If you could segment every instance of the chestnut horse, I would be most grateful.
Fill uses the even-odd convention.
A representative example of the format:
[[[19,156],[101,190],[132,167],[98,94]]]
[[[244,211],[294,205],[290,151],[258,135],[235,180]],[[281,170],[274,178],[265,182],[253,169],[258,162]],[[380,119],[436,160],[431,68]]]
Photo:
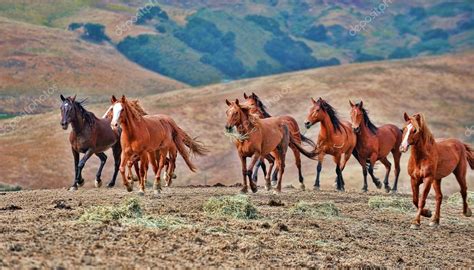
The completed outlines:
[[[143,154],[141,157],[137,156],[132,157],[128,164],[128,172],[127,177],[129,181],[138,181],[140,176],[139,167],[139,162],[142,162],[144,167],[144,182],[147,178],[147,172],[148,168],[149,160],[148,154]],[[166,186],[171,186],[171,180],[176,178],[174,172],[176,161],[177,153],[176,146],[173,144],[171,149],[165,149],[169,154],[169,158],[167,157],[165,161],[165,176]],[[144,116],[148,114],[140,105],[138,100],[130,100],[129,103],[140,115]],[[105,113],[102,118],[108,118],[111,120],[113,116],[113,105],[111,105]],[[137,175],[137,178],[134,177],[132,171],[132,166],[133,166]]]
[[[244,92],[245,105],[250,107],[250,113],[257,115],[260,119],[272,117],[267,111],[266,107],[258,96],[254,92],[249,96]],[[287,125],[289,129],[290,135],[293,141],[298,144],[301,144],[302,141],[309,144],[313,147],[315,147],[315,143],[310,139],[301,134],[297,121],[293,117],[285,115],[286,116],[279,116]],[[300,152],[291,142],[289,146],[293,152],[295,159],[295,164],[298,170],[299,181],[301,189],[305,189],[304,183],[304,179],[301,168],[301,157]],[[266,176],[265,166],[263,161],[258,161],[252,178],[255,183],[257,180],[259,166],[260,168],[261,166],[265,176]],[[273,173],[272,181],[276,181],[277,170],[276,169],[274,175]]]
[[[247,176],[252,192],[257,192],[257,185],[252,180],[252,170],[258,160],[262,160],[270,154],[274,157],[276,165],[278,169],[278,181],[276,187],[276,192],[281,192],[282,177],[284,172],[286,154],[290,140],[288,127],[282,119],[273,117],[261,119],[251,114],[248,106],[239,104],[238,98],[233,102],[226,100],[229,109],[226,111],[227,119],[225,127],[227,135],[232,136],[234,133],[234,126],[239,134],[235,138],[235,143],[241,162],[242,168],[243,184],[242,193],[248,193]],[[271,187],[270,179],[266,177],[266,189],[270,191]],[[247,157],[252,157],[250,165],[247,169]]]
[[[319,190],[320,186],[320,174],[322,167],[322,163],[326,154],[332,155],[333,159],[336,164],[336,185],[338,191],[344,191],[344,182],[342,172],[352,153],[357,157],[355,149],[357,138],[349,122],[339,120],[336,110],[331,105],[321,98],[316,101],[311,97],[312,106],[305,122],[305,126],[308,130],[315,124],[319,122],[321,123],[320,131],[316,148],[310,153],[307,152],[303,149],[301,149],[303,154],[311,159],[315,159],[316,156],[318,161],[316,178],[315,180],[314,189]]]
[[[472,213],[468,206],[467,199],[467,185],[466,180],[467,164],[474,170],[474,150],[468,145],[463,143],[457,139],[441,139],[435,140],[427,124],[423,114],[418,113],[410,117],[404,112],[404,117],[406,124],[403,130],[403,139],[400,150],[405,153],[411,145],[412,146],[411,153],[408,165],[408,173],[411,178],[412,192],[413,202],[418,210],[414,219],[411,227],[416,229],[420,227],[421,214],[426,217],[431,217],[431,211],[424,208],[431,186],[434,188],[436,201],[435,208],[435,213],[430,223],[430,226],[438,226],[440,219],[440,209],[443,197],[441,189],[441,180],[453,172],[460,186],[460,191],[463,201],[463,213],[466,217],[470,217]],[[422,182],[424,185],[420,199],[419,196],[419,186]]]
[[[399,149],[402,139],[402,132],[397,126],[390,124],[383,125],[377,128],[371,121],[366,110],[363,106],[363,102],[355,104],[351,101],[349,101],[351,108],[351,121],[352,127],[357,136],[357,141],[356,150],[358,154],[358,160],[361,165],[363,170],[364,184],[362,190],[368,192],[367,177],[367,163],[369,163],[369,172],[375,185],[380,189],[382,183],[373,175],[373,168],[376,161],[380,160],[386,168],[386,172],[384,180],[384,186],[387,193],[391,190],[395,193],[397,190],[398,180],[400,172],[400,163],[401,153]],[[389,181],[389,176],[391,168],[391,164],[387,158],[390,152],[392,153],[395,165],[395,179],[393,189],[390,188]]]
[[[120,169],[123,182],[129,192],[133,190],[133,183],[128,182],[125,173],[125,167],[130,159],[135,156],[141,157],[147,153],[155,175],[154,188],[154,194],[157,195],[161,192],[161,174],[167,155],[167,149],[173,149],[172,144],[175,144],[177,150],[183,158],[192,172],[196,171],[196,168],[190,159],[189,154],[205,155],[206,150],[202,145],[193,139],[180,128],[176,124],[171,118],[161,115],[146,115],[142,116],[128,101],[124,95],[119,101],[112,95],[113,111],[113,117],[111,125],[116,128],[120,126],[122,128],[121,141],[122,151]],[[142,162],[140,169],[140,189],[139,194],[143,196],[145,187],[144,174],[144,166]]]
[[[62,103],[60,108],[61,112],[61,126],[66,131],[70,123],[72,127],[69,138],[74,159],[75,175],[73,184],[69,190],[77,190],[78,186],[82,186],[84,183],[82,176],[82,171],[89,158],[94,154],[99,157],[101,163],[96,175],[95,186],[100,187],[102,183],[101,176],[102,171],[108,157],[103,153],[110,148],[112,148],[115,163],[114,172],[111,180],[107,186],[113,188],[117,176],[120,160],[121,149],[119,140],[120,136],[120,131],[113,130],[110,126],[110,119],[99,119],[93,113],[88,111],[83,107],[81,102],[76,102],[76,96],[66,98],[62,95],[60,95]],[[80,153],[84,153],[83,159],[79,160]]]

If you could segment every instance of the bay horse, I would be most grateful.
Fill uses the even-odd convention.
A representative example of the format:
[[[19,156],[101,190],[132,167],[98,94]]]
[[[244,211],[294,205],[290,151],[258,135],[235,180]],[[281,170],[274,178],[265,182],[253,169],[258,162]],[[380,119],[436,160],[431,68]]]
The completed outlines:
[[[435,140],[428,126],[423,114],[419,113],[415,114],[411,117],[404,113],[405,126],[403,130],[403,139],[400,148],[401,152],[406,152],[410,146],[412,146],[408,166],[408,173],[411,177],[412,195],[414,204],[417,208],[417,212],[415,218],[412,223],[411,228],[416,229],[420,227],[421,216],[431,217],[431,211],[424,208],[427,197],[432,185],[435,191],[435,213],[429,225],[438,227],[440,219],[440,209],[443,197],[441,189],[441,180],[453,172],[460,186],[460,191],[463,201],[463,213],[466,217],[470,217],[472,213],[468,206],[467,199],[467,185],[466,181],[467,165],[474,170],[474,150],[468,145],[463,143],[457,139],[452,138],[448,139],[439,139]],[[424,185],[423,190],[419,199],[419,186],[422,182]]]
[[[256,184],[252,180],[252,170],[258,160],[261,160],[271,154],[275,159],[275,163],[278,169],[278,179],[276,187],[276,192],[281,192],[282,177],[285,169],[285,160],[286,154],[290,141],[289,130],[285,122],[279,118],[271,117],[262,119],[250,113],[250,109],[247,105],[240,104],[238,99],[232,102],[226,99],[226,104],[229,106],[226,112],[227,118],[225,129],[226,134],[230,136],[234,133],[234,126],[238,134],[234,142],[239,155],[242,167],[243,185],[241,193],[248,193],[247,176],[251,190],[255,193],[258,189]],[[270,191],[271,187],[270,178],[266,178],[266,189]],[[249,167],[247,167],[247,157],[253,157]]]
[[[286,115],[282,116],[277,116],[285,122],[289,130],[291,137],[295,143],[300,144],[303,142],[307,143],[313,147],[315,147],[315,143],[310,139],[301,134],[297,121],[293,117]],[[267,111],[266,107],[263,103],[261,99],[254,93],[249,96],[244,92],[245,104],[246,106],[250,107],[250,113],[257,115],[261,119],[272,117]],[[289,147],[293,152],[295,160],[295,164],[298,170],[299,181],[301,189],[305,190],[304,182],[304,178],[302,173],[301,164],[301,155],[299,150],[294,145],[290,143]],[[265,176],[266,174],[265,165],[263,161],[258,161],[254,170],[252,180],[257,183],[258,171],[259,167],[261,167]],[[273,173],[272,181],[276,181],[277,170]]]
[[[93,113],[88,111],[83,107],[82,102],[76,101],[76,96],[66,98],[62,95],[60,95],[62,103],[60,107],[61,115],[61,119],[60,123],[63,129],[67,130],[70,123],[72,127],[72,131],[70,132],[69,139],[74,160],[75,175],[73,183],[69,190],[74,191],[84,184],[84,180],[82,177],[82,171],[86,163],[91,156],[95,154],[100,160],[100,164],[95,181],[95,186],[99,188],[102,184],[101,176],[103,168],[106,162],[107,158],[104,152],[110,148],[112,148],[114,159],[114,172],[111,180],[107,186],[114,187],[120,163],[121,148],[120,143],[120,130],[113,130],[110,125],[110,119],[99,119]],[[83,159],[80,159],[80,153],[84,153]]]
[[[344,191],[344,182],[342,172],[352,153],[357,157],[355,149],[357,138],[349,122],[339,120],[336,110],[327,102],[320,97],[316,102],[312,97],[311,99],[312,105],[304,125],[308,129],[320,121],[321,125],[316,147],[312,152],[308,152],[296,145],[304,155],[312,159],[318,159],[317,172],[314,187],[315,191],[320,189],[320,174],[322,167],[322,163],[326,154],[332,155],[336,166],[336,187],[338,191]]]
[[[143,174],[144,181],[146,181],[149,161],[149,157],[148,154],[142,154],[142,157],[136,156],[132,157],[127,164],[128,170],[127,177],[129,181],[139,181],[140,171],[139,166],[139,162],[143,163],[144,169],[144,176]],[[176,147],[173,143],[171,146],[172,149],[165,149],[169,154],[165,161],[165,178],[166,186],[170,186],[172,179],[176,178],[174,172],[176,161],[177,153]],[[136,100],[130,100],[129,103],[142,117],[149,114],[139,105],[139,100],[135,99]],[[112,121],[113,113],[113,105],[111,105],[105,113],[102,118],[108,118]],[[137,177],[137,178],[134,177],[132,171],[132,166],[134,167]]]
[[[153,189],[156,196],[161,192],[161,174],[167,155],[167,149],[173,149],[173,143],[178,151],[191,171],[195,172],[197,169],[190,159],[190,154],[205,155],[206,148],[186,133],[169,117],[165,117],[162,115],[142,115],[130,104],[124,95],[119,101],[113,95],[111,101],[113,105],[113,117],[110,125],[115,128],[122,127],[122,132],[120,140],[122,149],[121,161],[119,170],[121,174],[123,183],[129,192],[133,190],[133,183],[129,182],[125,174],[125,167],[127,163],[133,156],[137,156],[141,157],[147,153],[155,175],[155,179]],[[143,162],[140,166],[140,171],[139,184],[140,188],[139,195],[143,195],[145,191],[144,170]]]
[[[370,119],[367,111],[363,105],[363,100],[356,104],[349,100],[351,108],[350,114],[352,127],[357,135],[357,139],[356,150],[358,154],[358,160],[361,165],[363,170],[364,184],[362,190],[368,192],[367,177],[367,163],[369,164],[368,169],[374,183],[380,190],[381,182],[373,175],[373,168],[376,161],[381,161],[386,168],[386,172],[384,180],[384,185],[386,192],[392,191],[396,194],[400,169],[400,163],[401,153],[399,148],[402,140],[402,132],[397,126],[390,124],[383,125],[379,127],[375,126]],[[392,153],[395,165],[395,177],[393,189],[390,188],[389,181],[389,176],[391,168],[391,164],[387,158],[390,152]]]

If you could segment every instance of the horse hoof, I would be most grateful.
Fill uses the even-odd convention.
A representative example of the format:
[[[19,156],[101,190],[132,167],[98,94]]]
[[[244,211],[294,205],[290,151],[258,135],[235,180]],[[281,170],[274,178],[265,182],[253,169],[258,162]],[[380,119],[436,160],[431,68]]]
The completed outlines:
[[[176,179],[177,177],[177,175],[173,173],[172,175],[172,179]]]
[[[265,191],[270,191],[272,188],[271,184],[266,184],[265,189],[267,190]]]
[[[96,188],[100,188],[102,185],[102,181],[98,180],[100,181],[96,180],[95,182],[95,186]]]
[[[77,191],[78,189],[79,188],[75,186],[71,186],[69,189],[69,191]]]
[[[467,208],[467,209],[464,214],[466,217],[471,217],[472,216],[472,212],[470,208]]]
[[[250,187],[252,192],[255,193],[258,191],[258,187],[255,185],[256,186],[251,185]]]
[[[397,189],[392,189],[391,192],[393,194],[397,194]]]
[[[318,191],[320,190],[320,187],[318,186],[313,186],[313,190]]]
[[[77,183],[79,187],[82,187],[85,183],[85,181],[82,177],[81,180]]]
[[[374,183],[378,189],[381,189],[382,188],[382,184],[378,179],[374,181]]]
[[[128,192],[132,192],[133,190],[133,185],[128,184],[127,186],[126,184],[126,188]]]
[[[107,188],[113,188],[115,184],[116,183],[108,183],[107,186]]]
[[[145,194],[145,192],[141,190],[140,192],[139,190],[138,194],[137,192],[138,196],[144,196]]]
[[[389,193],[391,190],[390,186],[385,186],[385,189],[386,193]]]
[[[416,230],[420,229],[420,224],[411,224],[410,229]]]
[[[240,194],[247,194],[248,193],[248,189],[249,188],[245,187],[240,190]]]
[[[369,192],[368,191],[368,188],[362,188],[362,192],[365,193]]]
[[[431,221],[429,224],[430,227],[438,227],[439,225],[439,221]]]
[[[274,188],[277,184],[277,181],[272,181],[271,184]]]
[[[305,185],[302,183],[301,183],[299,188],[300,188],[301,191],[305,191],[306,189]]]

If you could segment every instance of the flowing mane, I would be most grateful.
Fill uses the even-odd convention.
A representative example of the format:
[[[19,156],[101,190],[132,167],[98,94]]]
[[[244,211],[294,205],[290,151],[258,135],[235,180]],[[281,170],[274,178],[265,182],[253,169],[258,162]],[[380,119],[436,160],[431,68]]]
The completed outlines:
[[[256,115],[250,112],[251,108],[245,105],[241,105],[243,104],[239,105],[240,109],[248,116],[249,120],[249,121],[252,125],[257,127],[260,126],[259,118],[260,119],[257,115]]]
[[[364,119],[366,125],[373,134],[377,134],[376,133],[378,129],[374,124],[373,124],[368,115],[368,111],[358,103],[355,105],[362,111]]]
[[[131,101],[125,100],[125,102],[122,102],[124,109],[126,109],[129,113],[131,118],[134,118],[138,120],[139,122],[142,118],[142,116],[147,115],[138,103],[138,101],[134,100]]]
[[[335,132],[340,131],[341,129],[341,123],[338,117],[338,114],[336,110],[328,103],[324,100],[320,99],[321,100],[318,100],[319,105],[329,116],[332,123],[334,127]]]
[[[434,137],[426,122],[424,115],[425,114],[420,113],[416,114],[415,114],[413,118],[411,118],[411,122],[413,126],[418,133],[419,131],[421,135],[421,139],[423,143],[423,144],[434,143]],[[419,119],[417,121],[417,117],[418,115]]]
[[[267,112],[267,108],[266,107],[261,100],[256,94],[252,93],[252,95],[250,97],[255,100],[257,107],[261,112],[263,114],[264,118],[268,118],[272,116]]]
[[[148,114],[141,106],[138,99],[134,100],[129,101],[129,104],[132,106],[130,107],[134,107],[134,108],[137,112],[138,113],[143,116]]]
[[[79,102],[72,99],[73,98],[68,97],[68,101],[75,106],[76,109],[78,109],[82,117],[87,124],[89,124],[89,126],[93,126],[94,125],[97,118],[94,113],[91,112],[86,110],[83,105],[85,103],[86,99],[83,100]]]

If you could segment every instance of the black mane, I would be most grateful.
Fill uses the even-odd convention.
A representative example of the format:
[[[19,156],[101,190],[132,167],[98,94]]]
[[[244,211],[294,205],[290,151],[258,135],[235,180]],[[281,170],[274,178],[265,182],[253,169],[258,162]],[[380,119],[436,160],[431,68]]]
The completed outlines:
[[[86,100],[86,99],[83,100],[79,102],[77,101],[72,101],[70,98],[69,102],[71,102],[79,111],[85,122],[91,126],[93,126],[94,125],[97,118],[92,112],[86,110],[83,105]]]
[[[364,108],[360,106],[360,103],[357,104],[357,105],[361,110],[363,114],[364,120],[366,125],[373,134],[377,134],[376,133],[378,129],[371,121],[368,115],[368,111]]]
[[[272,116],[265,110],[267,109],[266,107],[257,95],[253,94],[252,95],[251,97],[256,101],[257,106],[262,113],[264,117],[264,118],[268,118]]]
[[[324,111],[328,114],[332,123],[334,127],[335,132],[340,131],[341,131],[341,123],[338,117],[338,114],[336,110],[328,103],[324,100],[322,100],[322,99],[318,101],[321,108]]]

